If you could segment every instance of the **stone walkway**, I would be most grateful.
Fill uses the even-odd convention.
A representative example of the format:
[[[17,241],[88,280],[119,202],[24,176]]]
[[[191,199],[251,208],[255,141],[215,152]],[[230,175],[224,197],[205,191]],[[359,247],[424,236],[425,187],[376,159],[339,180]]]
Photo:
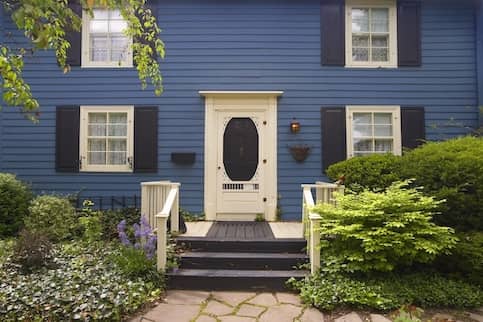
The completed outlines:
[[[128,321],[133,322],[324,322],[324,314],[316,309],[304,306],[297,295],[289,293],[265,293],[243,292],[218,292],[186,291],[174,290],[168,292],[164,301],[145,313]],[[335,322],[392,322],[384,316],[377,314],[372,314],[351,312],[336,318],[327,316],[325,321],[333,320]],[[464,317],[459,316],[455,317],[440,313],[428,317],[434,321],[468,321],[483,322],[483,308],[473,313],[467,312],[460,312]]]

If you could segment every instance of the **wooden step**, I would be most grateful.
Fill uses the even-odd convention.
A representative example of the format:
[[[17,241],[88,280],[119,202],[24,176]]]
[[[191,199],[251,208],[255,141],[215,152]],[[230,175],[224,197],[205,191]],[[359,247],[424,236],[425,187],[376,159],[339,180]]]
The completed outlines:
[[[286,290],[286,281],[292,277],[300,279],[309,274],[309,272],[304,270],[234,270],[212,269],[177,269],[167,273],[168,279],[168,287],[172,289],[220,290]]]
[[[231,253],[221,252],[186,252],[180,255],[180,267],[186,269],[231,269],[254,270],[292,270],[298,265],[303,264],[308,262],[308,255],[301,253],[247,253],[235,252]]]
[[[301,253],[306,247],[306,241],[302,238],[278,239],[269,240],[265,239],[257,240],[235,240],[231,239],[227,240],[216,238],[194,237],[177,237],[176,241],[178,245],[194,251],[209,252],[234,252],[257,253]]]

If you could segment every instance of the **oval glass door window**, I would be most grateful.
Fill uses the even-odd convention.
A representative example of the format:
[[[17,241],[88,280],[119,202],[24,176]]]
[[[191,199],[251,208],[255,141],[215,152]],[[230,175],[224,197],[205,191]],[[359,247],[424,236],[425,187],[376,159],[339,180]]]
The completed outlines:
[[[228,123],[224,131],[223,146],[223,162],[225,170],[229,178],[233,181],[250,181],[255,174],[258,166],[259,152],[259,138],[257,129],[253,121],[249,118],[232,118]]]

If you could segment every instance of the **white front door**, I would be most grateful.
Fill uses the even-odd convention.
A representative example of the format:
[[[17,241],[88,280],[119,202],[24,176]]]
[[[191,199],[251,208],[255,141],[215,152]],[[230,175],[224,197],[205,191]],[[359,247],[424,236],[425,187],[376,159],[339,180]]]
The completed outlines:
[[[218,117],[217,170],[217,211],[218,217],[223,216],[229,218],[230,214],[238,214],[237,219],[242,219],[243,215],[264,214],[264,185],[264,160],[266,164],[264,149],[264,112],[233,112],[219,112]]]
[[[274,221],[276,217],[277,195],[277,98],[283,92],[219,92],[208,91],[199,93],[205,97],[205,109],[204,186],[204,208],[207,220],[242,220],[250,221],[254,220],[257,214],[261,214],[267,221]]]

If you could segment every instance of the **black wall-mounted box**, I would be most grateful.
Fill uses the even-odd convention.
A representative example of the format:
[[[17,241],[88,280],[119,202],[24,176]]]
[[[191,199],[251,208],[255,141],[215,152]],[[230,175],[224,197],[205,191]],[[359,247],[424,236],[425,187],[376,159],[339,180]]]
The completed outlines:
[[[196,154],[193,152],[174,152],[172,153],[171,154],[171,161],[174,163],[182,165],[189,165],[194,164]]]

